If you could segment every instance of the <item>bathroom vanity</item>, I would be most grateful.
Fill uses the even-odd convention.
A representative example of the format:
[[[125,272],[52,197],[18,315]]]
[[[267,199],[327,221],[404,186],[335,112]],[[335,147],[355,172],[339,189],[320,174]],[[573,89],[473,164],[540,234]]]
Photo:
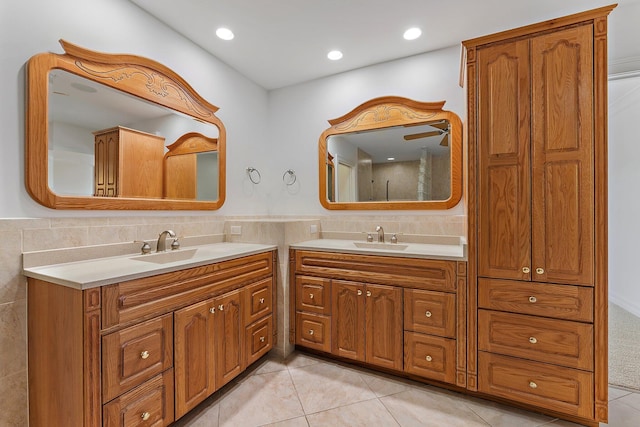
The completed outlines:
[[[114,257],[24,269],[28,279],[28,334],[30,426],[96,426],[169,425],[239,374],[271,349],[276,341],[274,304],[276,300],[276,250],[271,245],[219,243],[163,253]]]

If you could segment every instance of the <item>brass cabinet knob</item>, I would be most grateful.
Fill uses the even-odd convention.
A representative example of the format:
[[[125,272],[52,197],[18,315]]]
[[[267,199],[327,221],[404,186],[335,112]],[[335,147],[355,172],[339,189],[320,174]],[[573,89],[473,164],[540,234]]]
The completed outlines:
[[[141,415],[141,419],[145,421],[146,421],[150,418],[151,414],[148,412],[143,412]]]
[[[534,337],[529,337],[529,342],[533,344],[536,344],[537,343],[537,339]]]
[[[314,335],[314,330],[309,330],[309,335]]]
[[[425,316],[429,318],[433,315],[432,314],[431,312],[427,310],[425,313]]]
[[[148,358],[150,354],[149,352],[145,350],[140,353],[140,357],[143,359],[147,359]]]
[[[540,275],[543,274],[544,274],[544,269],[542,268],[536,268],[536,273]]]
[[[432,361],[432,357],[429,355],[428,354],[425,358],[426,361],[430,362]]]
[[[536,389],[538,387],[536,383],[532,381],[529,382],[529,387],[533,389]]]
[[[219,305],[218,308],[221,312],[222,311],[224,310],[224,305]]]
[[[265,300],[264,298],[260,298],[259,301],[260,304],[264,304]]]
[[[216,307],[212,307],[209,309],[210,313],[214,314],[216,309],[214,308]]]
[[[526,274],[530,273],[530,268],[528,267],[523,267],[522,270],[522,272]]]
[[[314,294],[310,293],[309,296],[310,299],[314,299]]]
[[[265,337],[263,336],[260,337],[260,342],[263,343],[265,342]]]
[[[537,298],[534,296],[530,296],[529,299],[528,299],[530,303],[535,303],[537,302]]]
[[[371,291],[367,291],[366,294],[367,297],[370,297],[372,295]]]
[[[362,290],[358,290],[357,293],[358,296],[362,295]]]

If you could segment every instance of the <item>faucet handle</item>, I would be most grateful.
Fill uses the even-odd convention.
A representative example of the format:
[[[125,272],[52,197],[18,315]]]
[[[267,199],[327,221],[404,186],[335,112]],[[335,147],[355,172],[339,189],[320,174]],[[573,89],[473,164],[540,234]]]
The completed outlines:
[[[142,254],[149,254],[151,251],[151,247],[149,243],[145,241],[141,241],[135,240],[134,243],[141,243],[142,245],[141,249],[140,249]]]
[[[178,237],[175,237],[173,241],[170,246],[171,248],[171,250],[175,250],[180,249],[180,242],[178,241]]]

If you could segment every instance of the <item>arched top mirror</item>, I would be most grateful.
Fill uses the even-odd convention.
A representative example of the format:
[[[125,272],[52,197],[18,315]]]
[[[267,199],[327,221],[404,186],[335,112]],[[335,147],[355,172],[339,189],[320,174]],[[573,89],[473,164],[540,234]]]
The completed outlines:
[[[323,132],[319,140],[319,196],[321,204],[327,209],[338,210],[403,210],[450,209],[459,202],[462,192],[462,126],[460,118],[454,113],[442,109],[445,101],[428,103],[411,100],[406,98],[389,96],[373,99],[364,103],[345,115],[329,121],[330,127]]]
[[[225,128],[215,113],[218,108],[204,100],[191,86],[172,70],[152,60],[138,56],[94,52],[60,40],[65,54],[41,53],[31,58],[27,65],[27,102],[25,151],[26,163],[26,188],[30,195],[44,206],[60,209],[211,210],[220,208],[225,201]]]

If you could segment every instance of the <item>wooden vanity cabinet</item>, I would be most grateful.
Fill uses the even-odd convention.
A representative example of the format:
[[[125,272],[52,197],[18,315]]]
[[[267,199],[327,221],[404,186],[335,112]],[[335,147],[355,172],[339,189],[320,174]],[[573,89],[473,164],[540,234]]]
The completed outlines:
[[[290,341],[299,347],[317,351],[412,377],[444,382],[464,387],[466,376],[466,322],[466,262],[300,250],[292,250],[290,254],[291,268],[291,311]]]
[[[468,157],[469,328],[468,389],[522,403],[556,416],[591,425],[607,421],[607,129],[606,71],[607,17],[614,5],[463,42],[466,52],[469,130]]]
[[[221,262],[84,290],[59,285],[28,277],[28,335],[30,426],[168,426],[269,351],[276,341],[273,306],[275,295],[275,251],[267,251]]]

